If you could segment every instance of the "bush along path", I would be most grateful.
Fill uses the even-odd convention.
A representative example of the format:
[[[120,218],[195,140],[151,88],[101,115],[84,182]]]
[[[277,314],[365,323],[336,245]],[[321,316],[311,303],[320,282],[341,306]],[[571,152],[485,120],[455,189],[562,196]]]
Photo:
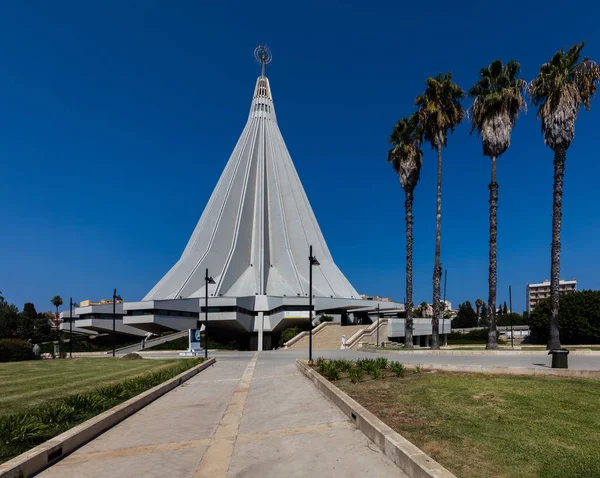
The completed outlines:
[[[62,433],[76,425],[170,379],[187,370],[202,363],[205,359],[185,359],[170,367],[141,376],[98,388],[91,392],[76,394],[61,398],[27,412],[9,415],[0,418],[0,463],[8,460]]]

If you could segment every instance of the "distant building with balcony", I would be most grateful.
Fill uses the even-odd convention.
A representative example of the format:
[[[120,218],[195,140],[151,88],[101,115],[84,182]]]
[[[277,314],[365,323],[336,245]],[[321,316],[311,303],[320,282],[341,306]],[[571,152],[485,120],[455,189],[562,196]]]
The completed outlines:
[[[550,280],[545,280],[541,283],[527,284],[526,289],[526,309],[528,313],[531,312],[540,301],[550,297]],[[567,293],[577,291],[577,282],[575,279],[571,280],[563,280],[561,279],[559,283],[559,292],[561,296]]]

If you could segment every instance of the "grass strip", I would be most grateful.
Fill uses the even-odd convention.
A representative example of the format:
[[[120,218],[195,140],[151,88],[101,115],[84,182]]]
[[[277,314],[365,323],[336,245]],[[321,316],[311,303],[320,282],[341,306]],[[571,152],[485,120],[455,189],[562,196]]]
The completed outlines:
[[[175,364],[147,374],[99,387],[92,391],[70,395],[47,403],[31,410],[26,413],[18,413],[0,417],[0,463],[8,460],[47,440],[52,438],[96,415],[105,411],[203,362],[205,359],[186,359],[179,361]]]
[[[384,422],[458,476],[469,478],[503,477],[510,478],[581,478],[600,477],[600,380],[575,378],[489,375],[485,374],[406,370],[390,361],[385,368],[378,368],[375,361],[328,361],[317,359],[315,369]],[[352,372],[356,367],[365,373]]]

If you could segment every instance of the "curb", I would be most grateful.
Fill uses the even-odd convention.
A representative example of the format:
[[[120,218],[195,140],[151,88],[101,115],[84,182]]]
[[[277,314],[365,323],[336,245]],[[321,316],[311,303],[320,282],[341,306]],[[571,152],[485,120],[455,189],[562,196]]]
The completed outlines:
[[[438,364],[403,364],[406,369],[414,369],[418,366],[421,370],[474,373],[513,375],[552,376],[588,378],[600,378],[600,370],[559,369],[545,368],[504,367],[500,366],[460,365]]]
[[[548,352],[543,350],[541,351],[514,350],[453,350],[449,349],[441,350],[402,350],[394,349],[390,350],[380,349],[375,349],[368,347],[363,347],[358,349],[363,352],[388,354],[407,355],[488,355],[511,356],[516,355],[547,356]],[[585,350],[570,351],[570,355],[581,356],[579,355],[593,356],[595,355],[600,356],[600,351]]]
[[[210,358],[209,360],[176,376],[171,379],[116,406],[80,424],[20,455],[0,465],[0,478],[14,478],[32,475],[39,472],[119,423],[152,402],[215,363],[215,358]]]
[[[344,413],[349,417],[364,434],[380,448],[383,453],[411,478],[457,478],[453,474],[413,444],[392,429],[374,415],[332,384],[306,365],[305,361],[296,360],[296,364],[298,369],[330,400]]]

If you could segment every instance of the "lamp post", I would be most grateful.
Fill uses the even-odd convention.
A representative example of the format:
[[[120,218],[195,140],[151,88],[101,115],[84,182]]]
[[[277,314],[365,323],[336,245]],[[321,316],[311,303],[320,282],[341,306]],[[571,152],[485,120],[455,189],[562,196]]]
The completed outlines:
[[[511,348],[514,348],[514,335],[513,326],[512,307],[512,298],[511,287],[509,284],[509,297],[510,313],[510,317],[511,337]]]
[[[314,246],[310,245],[309,252],[309,361],[312,361],[312,330],[313,326],[312,319],[313,321],[312,314],[313,307],[312,300],[312,267],[320,265],[320,264],[315,256],[313,256],[313,247]]]
[[[212,277],[209,276],[207,267],[205,275],[205,358],[208,359],[208,336],[207,332],[208,328],[208,284],[216,284]]]
[[[377,316],[376,335],[376,346],[379,346],[379,329],[380,311],[380,305],[378,302],[377,307]]]
[[[442,335],[445,335],[445,317],[446,299],[446,295],[447,275],[447,269],[445,270],[444,287],[444,291],[443,298],[444,306],[442,310]]]
[[[72,298],[70,298],[70,329],[69,340],[70,358],[72,358],[72,312],[73,306],[78,307],[78,304],[73,302]]]
[[[113,352],[112,354],[114,358],[116,355],[116,329],[115,331],[116,325],[116,301],[118,300],[122,301],[123,300],[120,295],[117,294],[117,290],[115,287],[113,294],[113,348]]]

